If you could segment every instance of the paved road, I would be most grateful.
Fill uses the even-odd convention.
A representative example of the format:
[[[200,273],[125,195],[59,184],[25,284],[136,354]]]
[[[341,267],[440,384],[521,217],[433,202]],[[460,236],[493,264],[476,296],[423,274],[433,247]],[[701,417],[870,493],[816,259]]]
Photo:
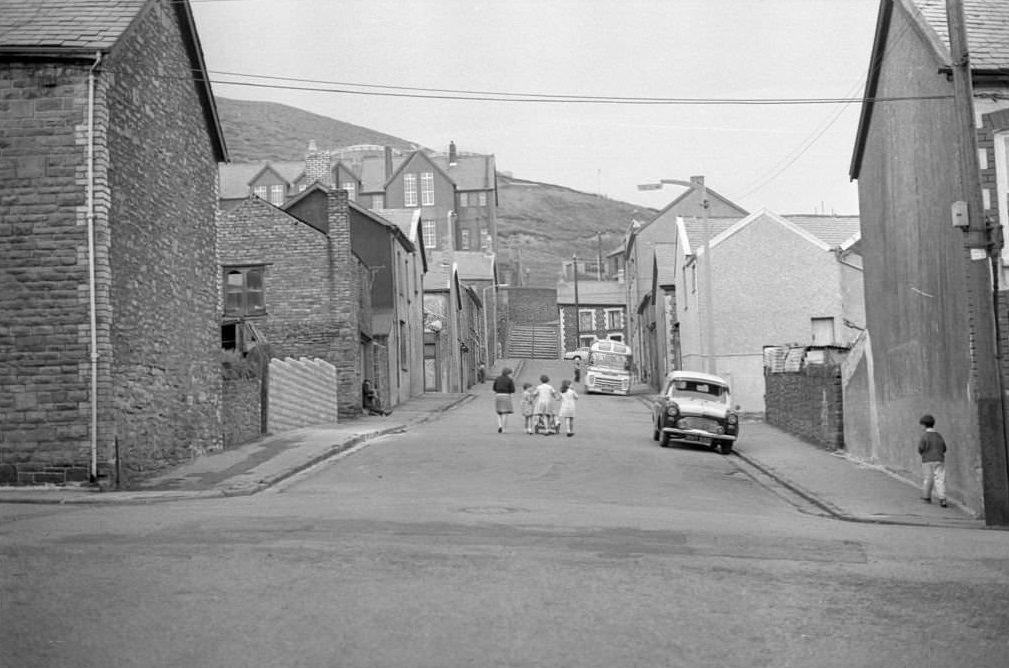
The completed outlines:
[[[371,443],[258,496],[123,507],[0,506],[0,666],[376,666],[578,666],[1005,666],[1009,651],[1009,533],[856,525],[809,514],[730,458],[700,449],[660,449],[652,442],[644,406],[634,398],[582,397],[575,437],[497,434],[489,393],[417,429]],[[527,372],[557,374],[567,368],[542,365]]]

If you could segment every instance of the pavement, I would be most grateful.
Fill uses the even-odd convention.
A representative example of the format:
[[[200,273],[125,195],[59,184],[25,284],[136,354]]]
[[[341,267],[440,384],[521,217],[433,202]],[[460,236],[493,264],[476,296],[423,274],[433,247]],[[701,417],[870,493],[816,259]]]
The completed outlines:
[[[140,504],[177,500],[252,495],[269,488],[321,462],[383,436],[403,432],[479,397],[489,398],[489,384],[477,385],[467,393],[427,393],[396,406],[390,416],[366,416],[337,423],[312,426],[275,435],[216,453],[204,455],[121,490],[101,490],[87,486],[0,487],[0,503],[99,504]],[[921,501],[918,484],[911,474],[855,461],[842,452],[833,452],[808,443],[763,422],[744,421],[734,456],[743,468],[749,466],[758,482],[780,486],[802,499],[813,512],[841,520],[868,523],[974,529],[985,529],[985,522],[951,499],[948,509]],[[522,360],[499,360],[489,372],[490,379],[504,366],[511,366],[519,376]],[[650,390],[642,384],[634,390],[645,402]]]

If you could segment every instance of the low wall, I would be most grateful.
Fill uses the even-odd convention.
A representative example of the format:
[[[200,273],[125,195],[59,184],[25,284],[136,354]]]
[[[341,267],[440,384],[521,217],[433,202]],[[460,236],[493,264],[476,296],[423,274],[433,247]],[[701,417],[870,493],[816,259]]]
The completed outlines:
[[[269,367],[269,389],[268,432],[274,434],[312,425],[338,422],[336,367],[323,360],[302,357],[296,360],[291,358],[271,359]]]
[[[844,430],[842,384],[840,366],[835,364],[816,364],[804,366],[798,371],[773,371],[765,368],[765,422],[804,440],[832,450],[844,448]]]

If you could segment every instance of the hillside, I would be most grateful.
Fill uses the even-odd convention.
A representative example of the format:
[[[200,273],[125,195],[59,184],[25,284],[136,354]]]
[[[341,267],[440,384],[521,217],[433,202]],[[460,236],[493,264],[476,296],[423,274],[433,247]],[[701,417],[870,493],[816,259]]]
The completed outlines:
[[[654,211],[626,203],[556,185],[525,180],[499,173],[499,255],[502,261],[519,260],[528,271],[528,284],[552,288],[557,280],[562,262],[575,253],[584,258],[595,258],[599,251],[598,232],[604,254],[619,244],[632,217],[648,219]],[[302,158],[309,141],[314,139],[322,150],[358,144],[388,145],[405,151],[419,147],[413,142],[278,103],[245,101],[217,98],[218,111],[231,159],[236,162],[264,160],[297,160]]]

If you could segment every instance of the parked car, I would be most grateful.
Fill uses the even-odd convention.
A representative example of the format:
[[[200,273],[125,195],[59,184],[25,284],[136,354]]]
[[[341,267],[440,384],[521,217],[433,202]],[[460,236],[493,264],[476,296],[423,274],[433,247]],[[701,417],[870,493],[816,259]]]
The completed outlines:
[[[653,439],[659,441],[660,446],[666,447],[671,443],[706,445],[717,449],[724,455],[730,454],[739,433],[739,419],[737,408],[733,406],[728,382],[722,378],[711,374],[681,370],[671,372],[667,377],[664,392],[656,397],[652,410],[653,428]]]
[[[563,360],[587,360],[590,351],[590,347],[580,347],[574,350],[565,352],[563,356]]]

